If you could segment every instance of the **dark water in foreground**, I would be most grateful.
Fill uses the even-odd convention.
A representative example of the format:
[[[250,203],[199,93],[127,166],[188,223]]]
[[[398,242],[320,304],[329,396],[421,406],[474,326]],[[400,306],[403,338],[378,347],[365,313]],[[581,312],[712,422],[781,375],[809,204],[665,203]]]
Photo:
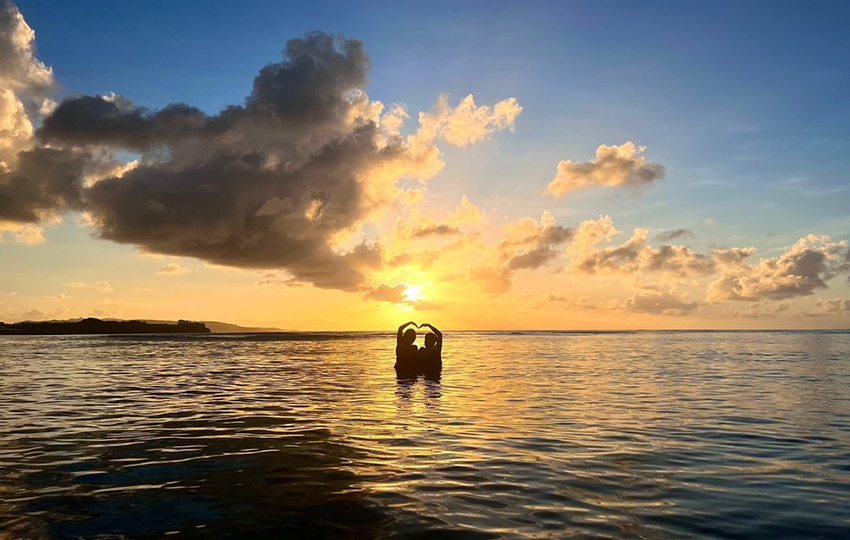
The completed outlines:
[[[398,382],[393,371],[393,335],[383,334],[242,336],[0,337],[0,538],[233,538],[573,538],[850,538],[850,333],[770,333],[446,334],[442,380]]]

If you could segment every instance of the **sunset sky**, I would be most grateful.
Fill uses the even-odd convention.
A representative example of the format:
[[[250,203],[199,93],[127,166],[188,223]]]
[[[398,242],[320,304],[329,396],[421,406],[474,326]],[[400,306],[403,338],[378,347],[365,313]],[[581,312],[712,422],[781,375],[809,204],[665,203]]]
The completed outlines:
[[[214,320],[291,329],[391,329],[410,319],[458,329],[850,328],[850,3],[494,2],[312,2],[126,2],[0,0],[0,321],[99,317]]]

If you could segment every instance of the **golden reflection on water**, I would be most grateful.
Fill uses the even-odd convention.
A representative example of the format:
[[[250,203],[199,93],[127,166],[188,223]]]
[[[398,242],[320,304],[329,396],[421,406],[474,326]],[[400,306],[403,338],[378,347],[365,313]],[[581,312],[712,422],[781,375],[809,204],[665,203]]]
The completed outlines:
[[[104,535],[154,538],[170,532],[192,537],[294,536],[367,538],[430,534],[452,537],[558,537],[564,534],[599,537],[720,537],[760,535],[842,537],[850,528],[850,469],[847,465],[850,429],[850,335],[835,333],[446,333],[443,376],[438,380],[395,378],[392,334],[322,334],[286,336],[0,338],[0,535],[7,537],[57,538]]]

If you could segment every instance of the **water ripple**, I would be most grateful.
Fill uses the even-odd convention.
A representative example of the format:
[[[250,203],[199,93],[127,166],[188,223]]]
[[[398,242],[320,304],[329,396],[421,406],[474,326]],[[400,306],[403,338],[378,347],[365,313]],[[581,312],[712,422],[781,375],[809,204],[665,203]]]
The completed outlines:
[[[0,538],[231,538],[260,537],[362,538],[849,538],[850,530],[850,334],[837,332],[709,333],[486,333],[447,334],[441,380],[396,380],[391,333],[321,333],[245,336],[69,336],[0,338]]]

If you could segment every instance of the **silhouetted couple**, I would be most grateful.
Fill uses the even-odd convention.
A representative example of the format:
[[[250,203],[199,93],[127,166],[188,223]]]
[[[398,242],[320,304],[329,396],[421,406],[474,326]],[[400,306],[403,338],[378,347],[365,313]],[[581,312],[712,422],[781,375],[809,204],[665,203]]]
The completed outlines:
[[[427,323],[418,325],[412,321],[399,326],[397,335],[396,358],[395,367],[398,375],[405,377],[414,377],[420,374],[431,375],[439,374],[442,366],[441,356],[443,337],[441,332],[433,326]],[[411,325],[421,328],[427,328],[431,331],[425,335],[424,346],[419,348],[414,344],[417,334],[415,328],[405,328]]]

